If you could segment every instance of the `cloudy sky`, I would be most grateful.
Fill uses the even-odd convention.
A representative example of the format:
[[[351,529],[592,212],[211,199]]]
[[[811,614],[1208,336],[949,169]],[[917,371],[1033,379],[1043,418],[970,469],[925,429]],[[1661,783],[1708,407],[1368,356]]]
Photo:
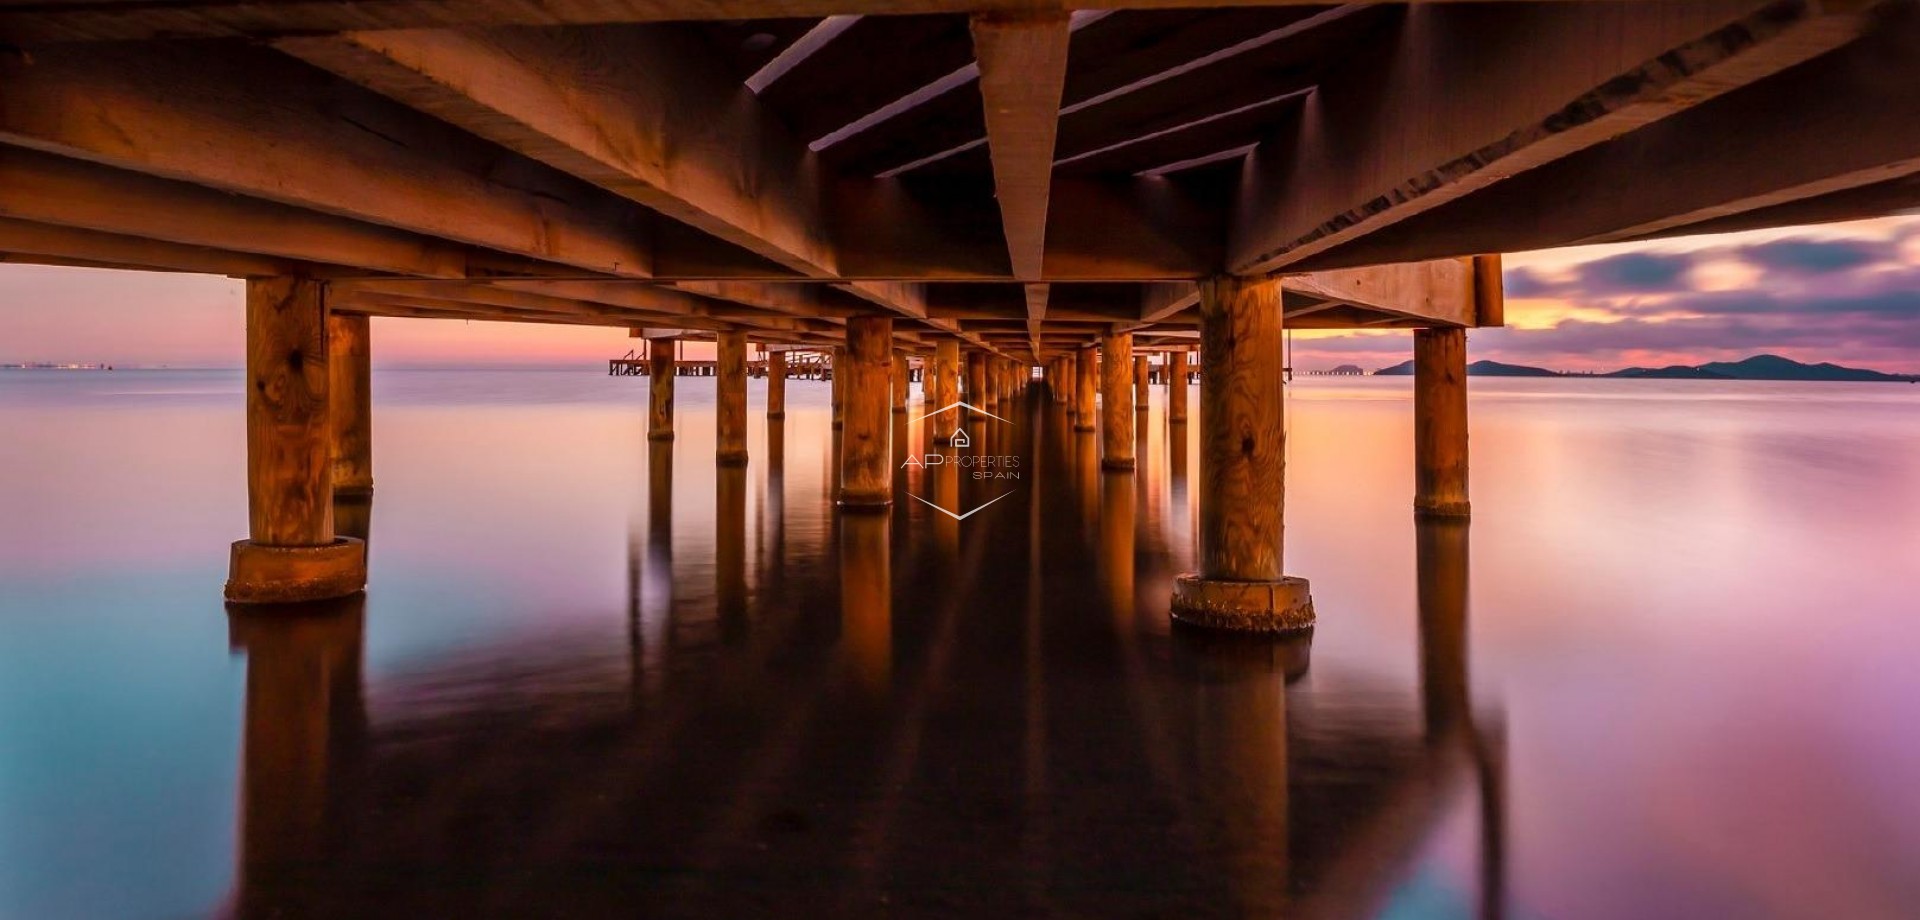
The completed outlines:
[[[1900,372],[1920,372],[1920,215],[1850,223],[1510,255],[1505,260],[1508,327],[1470,333],[1470,356],[1570,370],[1607,370],[1630,365],[1690,364],[1770,352],[1808,361],[1828,361]],[[0,362],[89,361],[120,365],[237,366],[244,361],[240,282],[222,278],[0,264]],[[624,352],[632,345],[618,329],[414,320],[376,320],[375,357],[380,366],[593,364]],[[1408,332],[1298,333],[1293,362],[1303,370],[1353,362],[1371,369],[1403,361],[1411,352]]]

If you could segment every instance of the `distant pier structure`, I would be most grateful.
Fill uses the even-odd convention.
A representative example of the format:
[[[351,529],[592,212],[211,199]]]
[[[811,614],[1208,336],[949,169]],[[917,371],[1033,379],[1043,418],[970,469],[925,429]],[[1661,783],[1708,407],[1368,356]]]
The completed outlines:
[[[1139,425],[1188,425],[1189,385],[1199,386],[1198,569],[1171,585],[1173,616],[1199,628],[1271,633],[1305,630],[1315,619],[1306,583],[1283,566],[1286,330],[1408,330],[1414,366],[1414,512],[1435,518],[1468,516],[1467,330],[1504,324],[1500,252],[1877,216],[1920,204],[1920,17],[1909,0],[1299,4],[961,0],[654,0],[650,3],[386,0],[284,2],[47,0],[0,7],[0,173],[9,192],[0,237],[5,261],[218,274],[246,279],[249,535],[233,546],[227,597],[245,605],[350,595],[365,586],[365,544],[336,529],[335,499],[372,494],[368,317],[610,326],[649,340],[608,372],[648,377],[650,438],[672,439],[675,378],[688,371],[713,379],[719,466],[748,464],[747,376],[767,375],[766,425],[783,418],[788,374],[830,379],[842,513],[882,509],[894,498],[886,447],[914,376],[933,402],[1052,412],[1122,477],[1138,460]],[[713,342],[712,362],[683,362],[673,342]],[[1138,410],[1157,381],[1167,384],[1165,417]]]

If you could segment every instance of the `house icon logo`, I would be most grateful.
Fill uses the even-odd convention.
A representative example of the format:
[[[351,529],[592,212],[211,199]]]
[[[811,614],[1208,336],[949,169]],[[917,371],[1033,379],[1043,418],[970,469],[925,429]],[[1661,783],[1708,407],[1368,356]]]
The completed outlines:
[[[951,439],[951,446],[958,448],[965,448],[970,446],[971,441],[964,429],[956,429]]]

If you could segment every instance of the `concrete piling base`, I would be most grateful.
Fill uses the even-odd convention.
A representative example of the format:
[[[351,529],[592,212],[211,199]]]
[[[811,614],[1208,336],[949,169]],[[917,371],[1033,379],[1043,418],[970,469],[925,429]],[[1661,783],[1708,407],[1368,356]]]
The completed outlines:
[[[1176,577],[1170,613],[1176,622],[1205,629],[1258,634],[1289,634],[1311,629],[1316,620],[1307,579],[1289,576],[1270,581],[1240,581],[1205,579],[1193,573]]]
[[[337,537],[331,544],[316,546],[271,546],[243,539],[232,544],[229,579],[224,590],[227,601],[242,604],[266,604],[293,603],[343,597],[363,590],[366,584],[366,546],[361,539]]]

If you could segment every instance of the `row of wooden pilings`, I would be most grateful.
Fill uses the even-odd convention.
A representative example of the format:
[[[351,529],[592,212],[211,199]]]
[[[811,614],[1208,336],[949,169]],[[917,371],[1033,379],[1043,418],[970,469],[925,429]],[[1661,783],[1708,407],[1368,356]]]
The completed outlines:
[[[368,320],[365,316],[328,315],[323,282],[278,276],[249,280],[247,287],[250,539],[234,543],[227,597],[237,603],[291,602],[344,596],[365,586],[365,546],[333,532],[334,499],[370,495],[372,487]],[[1285,418],[1281,289],[1277,281],[1220,277],[1200,284],[1200,452],[1202,466],[1198,489],[1199,570],[1176,579],[1172,607],[1175,618],[1197,626],[1261,633],[1301,631],[1314,623],[1308,584],[1283,572]],[[846,344],[834,351],[832,419],[843,432],[838,505],[849,512],[885,509],[893,501],[889,413],[907,411],[908,355],[896,349],[890,316],[855,316],[847,320]],[[1468,515],[1464,330],[1446,327],[1415,331],[1415,513],[1430,516]],[[1101,433],[1101,466],[1118,472],[1134,469],[1136,412],[1147,409],[1147,356],[1134,354],[1132,334],[1118,331],[1043,366],[1045,390],[1073,418],[1076,431]],[[1030,365],[939,339],[921,374],[934,442],[951,444],[963,410],[942,411],[963,402],[986,411],[1012,404],[1032,381]],[[717,333],[716,463],[747,464],[747,332],[730,330]],[[673,439],[675,348],[654,347],[650,355],[649,438]],[[1167,420],[1183,432],[1188,420],[1188,355],[1182,350],[1169,353]],[[784,418],[787,363],[784,351],[767,352],[767,418]]]

